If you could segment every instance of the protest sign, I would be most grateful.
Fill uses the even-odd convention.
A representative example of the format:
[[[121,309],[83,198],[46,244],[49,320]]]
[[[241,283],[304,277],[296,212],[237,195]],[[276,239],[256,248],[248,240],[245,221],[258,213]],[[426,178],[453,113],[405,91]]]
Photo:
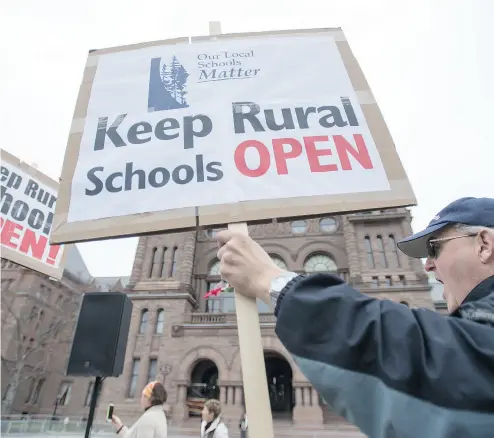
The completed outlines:
[[[50,245],[49,242],[57,197],[58,183],[34,168],[5,151],[1,149],[1,171],[0,175],[1,187],[1,215],[0,219],[1,247],[2,258],[10,260],[21,265],[57,279],[62,277],[65,254],[64,247],[57,245]]]
[[[69,136],[52,236],[53,242],[58,243],[131,235],[235,222],[412,205],[416,203],[414,195],[376,102],[340,28],[306,31],[293,31],[183,38],[94,51],[89,54]]]
[[[247,221],[314,215],[412,205],[417,203],[385,123],[367,83],[341,29],[325,29],[221,35],[218,27],[210,36],[153,42],[93,51],[89,54],[70,131],[53,228],[52,242],[62,243],[225,224],[241,233],[247,233]],[[257,438],[273,438],[273,431],[256,301],[236,292],[236,310],[245,399],[251,434]]]

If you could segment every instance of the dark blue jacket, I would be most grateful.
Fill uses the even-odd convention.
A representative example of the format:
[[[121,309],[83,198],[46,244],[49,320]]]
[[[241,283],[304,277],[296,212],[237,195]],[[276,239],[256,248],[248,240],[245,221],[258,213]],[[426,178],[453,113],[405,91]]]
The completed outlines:
[[[494,275],[481,283],[472,291],[459,309],[448,317],[427,309],[414,309],[386,300],[375,299],[357,291],[337,277],[325,274],[318,274],[305,277],[298,277],[291,281],[279,296],[275,312],[277,316],[276,333],[309,381],[330,406],[371,438],[494,438]]]

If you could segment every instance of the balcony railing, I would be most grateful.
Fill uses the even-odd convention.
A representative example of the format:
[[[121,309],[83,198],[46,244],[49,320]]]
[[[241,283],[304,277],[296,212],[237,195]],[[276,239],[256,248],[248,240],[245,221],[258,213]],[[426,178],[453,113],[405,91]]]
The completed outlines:
[[[193,325],[197,324],[206,325],[236,324],[236,313],[192,313],[186,318],[185,323]],[[276,322],[275,314],[269,313],[259,313],[259,319],[261,324],[272,324]]]
[[[348,219],[352,222],[356,222],[374,220],[383,220],[401,218],[407,217],[408,213],[407,209],[401,208],[400,209],[394,208],[389,208],[391,209],[375,210],[355,213],[348,215]]]
[[[213,313],[192,313],[190,323],[193,324],[223,324],[227,322],[227,314]]]

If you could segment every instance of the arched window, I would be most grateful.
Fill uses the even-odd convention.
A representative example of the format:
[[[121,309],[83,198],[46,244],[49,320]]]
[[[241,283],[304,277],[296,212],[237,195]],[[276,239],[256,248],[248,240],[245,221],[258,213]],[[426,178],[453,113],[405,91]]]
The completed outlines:
[[[386,255],[383,242],[382,236],[378,235],[377,238],[377,243],[378,253],[380,258],[380,262],[382,267],[387,268],[388,266]]]
[[[213,313],[228,313],[235,312],[235,300],[233,292],[224,292],[217,296],[208,298],[206,301],[206,312]],[[210,265],[206,281],[206,285],[207,291],[214,289],[221,281],[220,274],[220,261],[216,261]]]
[[[308,227],[308,225],[306,221],[304,220],[298,220],[291,223],[292,232],[295,234],[301,234],[306,232]]]
[[[155,331],[156,334],[162,334],[164,330],[165,314],[164,309],[158,309],[157,314],[156,324]]]
[[[160,275],[161,278],[165,278],[167,277],[166,262],[166,253],[168,248],[166,247],[164,247],[162,251],[162,261]]]
[[[325,232],[330,233],[331,233],[335,232],[338,228],[338,223],[334,218],[328,217],[330,218],[324,218],[320,220],[320,229]]]
[[[218,260],[211,264],[209,269],[208,272],[208,277],[219,277],[220,275],[220,261]]]
[[[366,236],[364,240],[365,246],[366,256],[367,260],[367,264],[369,268],[373,269],[375,268],[375,264],[373,252],[372,247],[371,240],[369,236]]]
[[[147,328],[148,323],[149,313],[147,309],[143,309],[141,313],[140,323],[139,330],[139,334],[144,334]]]
[[[393,234],[389,235],[389,241],[390,253],[392,254],[396,264],[396,267],[401,267],[399,255],[396,242],[396,241]]]
[[[148,272],[148,277],[150,278],[152,277],[154,262],[155,264],[157,253],[157,249],[155,246],[151,251],[151,257],[150,264]]]
[[[156,379],[157,373],[157,366],[158,362],[156,358],[150,358],[149,361],[148,372],[147,381],[148,383],[153,381]]]
[[[172,256],[171,273],[171,277],[174,277],[176,272],[177,255],[178,249],[179,248],[175,247],[173,249]]]
[[[287,264],[285,262],[280,256],[274,254],[270,254],[271,259],[272,259],[276,266],[277,266],[282,269],[287,270],[288,270]]]
[[[205,231],[205,235],[209,238],[213,238],[220,230],[221,229],[209,229]]]
[[[304,271],[308,273],[325,272],[337,272],[337,266],[333,259],[327,255],[323,254],[316,254],[309,257],[304,264]]]
[[[129,398],[133,398],[136,394],[137,384],[139,374],[140,362],[140,358],[134,358],[133,360],[130,379],[128,391],[128,394]]]
[[[190,377],[191,384],[191,389],[195,387],[207,398],[219,398],[220,389],[218,383],[219,372],[217,366],[212,360],[206,359],[200,359],[192,369]]]

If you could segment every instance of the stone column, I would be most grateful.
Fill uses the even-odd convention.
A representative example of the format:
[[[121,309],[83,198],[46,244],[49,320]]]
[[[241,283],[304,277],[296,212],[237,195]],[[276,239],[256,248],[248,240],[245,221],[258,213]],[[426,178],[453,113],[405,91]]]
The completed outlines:
[[[312,388],[312,404],[313,408],[315,406],[319,407],[320,405],[319,401],[319,397],[318,393],[315,388]]]
[[[304,403],[305,407],[313,406],[312,405],[312,389],[311,387],[308,387],[304,388]]]
[[[235,391],[235,387],[233,386],[228,386],[227,389],[227,403],[232,406],[235,405],[235,399],[234,401]]]
[[[145,260],[147,245],[148,237],[144,236],[139,238],[138,246],[137,246],[130,280],[128,286],[131,288],[133,288],[143,275],[145,279],[146,277],[142,271],[145,266]]]
[[[229,388],[228,400],[227,411],[227,417],[232,421],[234,425],[237,424],[244,410],[243,399],[243,388],[239,382],[232,382]]]
[[[173,407],[173,420],[180,423],[187,419],[189,415],[188,414],[188,408],[186,403],[187,395],[187,388],[189,383],[184,381],[180,381],[177,385],[177,403]],[[168,403],[173,404],[171,401]]]
[[[298,384],[294,384],[295,388],[295,404],[293,409],[292,418],[294,424],[297,424],[303,416],[304,412],[303,399],[302,397],[303,389],[301,386],[295,386]]]
[[[236,406],[240,406],[243,410],[244,405],[243,392],[243,386],[238,386],[236,387],[235,400],[235,404]]]
[[[192,232],[189,232],[187,237],[184,242],[182,250],[182,254],[177,253],[177,265],[175,275],[175,279],[180,279],[180,283],[192,288],[193,282],[193,276],[194,260],[196,244],[196,231]]]
[[[317,392],[307,384],[303,384],[303,386],[296,388],[296,405],[293,414],[293,423],[296,425],[310,425],[311,428],[318,428],[323,426],[323,418],[322,411],[319,405],[317,397]],[[304,399],[302,404],[302,392],[304,395]]]
[[[345,244],[348,260],[349,270],[351,279],[354,278],[361,277],[361,270],[360,257],[358,247],[357,237],[354,226],[349,220],[347,216],[342,216],[342,222]]]
[[[223,386],[220,386],[220,402],[223,407],[226,403],[226,391],[227,387]]]
[[[296,394],[295,406],[302,407],[303,405],[303,398],[302,394],[303,388],[299,387],[297,387],[295,392]]]

